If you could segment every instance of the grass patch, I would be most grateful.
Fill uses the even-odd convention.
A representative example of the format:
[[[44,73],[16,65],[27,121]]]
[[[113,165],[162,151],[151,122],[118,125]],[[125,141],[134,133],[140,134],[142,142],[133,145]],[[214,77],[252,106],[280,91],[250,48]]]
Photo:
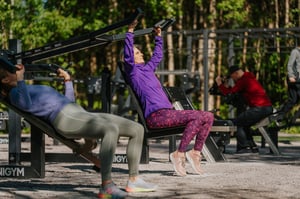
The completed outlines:
[[[278,142],[300,142],[300,138],[299,134],[287,134],[283,136],[280,136],[280,133],[278,136]],[[261,141],[261,137],[263,136],[253,136],[253,138],[255,142],[259,142],[260,143]]]
[[[279,136],[278,139],[279,143],[281,141],[291,141],[295,142],[300,141],[300,136]]]

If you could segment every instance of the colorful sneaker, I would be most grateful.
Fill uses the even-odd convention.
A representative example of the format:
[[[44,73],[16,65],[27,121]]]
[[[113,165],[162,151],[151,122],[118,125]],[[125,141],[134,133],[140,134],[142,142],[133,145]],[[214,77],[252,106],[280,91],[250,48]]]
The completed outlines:
[[[128,195],[128,193],[124,191],[123,191],[117,187],[114,183],[110,183],[104,186],[101,187],[99,192],[98,194],[98,198],[102,198],[117,199],[122,199],[127,197]]]
[[[177,175],[182,176],[186,176],[187,174],[186,175],[185,162],[185,157],[175,157],[175,152],[174,152],[170,154],[170,159],[173,165],[173,167]]]
[[[187,159],[191,165],[193,169],[196,173],[200,175],[204,173],[204,172],[201,168],[201,159],[202,157],[200,153],[197,153],[192,150],[191,150],[187,152],[186,151],[186,155]]]
[[[126,189],[127,192],[151,192],[156,190],[157,189],[157,185],[153,185],[155,184],[145,182],[143,179],[139,178],[137,178],[137,180],[133,182],[129,180],[128,181]]]

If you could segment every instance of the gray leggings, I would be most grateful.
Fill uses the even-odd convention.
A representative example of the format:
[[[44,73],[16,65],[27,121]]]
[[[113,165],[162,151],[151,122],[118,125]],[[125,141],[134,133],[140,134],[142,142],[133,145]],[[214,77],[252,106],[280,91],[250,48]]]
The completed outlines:
[[[113,159],[117,145],[118,140],[120,135],[129,138],[126,154],[127,154],[129,172],[129,176],[137,176],[139,172],[138,168],[141,154],[144,132],[143,126],[138,123],[122,117],[106,113],[94,113],[88,112],[78,105],[74,104],[68,104],[62,109],[53,122],[53,125],[59,133],[68,138],[90,138],[97,139],[101,138],[100,161],[102,181],[111,180],[111,171]]]

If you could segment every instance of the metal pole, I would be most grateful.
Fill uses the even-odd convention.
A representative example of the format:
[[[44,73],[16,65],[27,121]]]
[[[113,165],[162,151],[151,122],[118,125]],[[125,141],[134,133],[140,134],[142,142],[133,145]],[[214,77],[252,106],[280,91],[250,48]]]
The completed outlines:
[[[207,29],[206,28],[203,32],[203,66],[204,84],[204,97],[203,108],[204,110],[208,110],[208,103],[209,93],[208,94],[209,87],[208,89],[209,85],[208,86],[209,82],[208,65],[208,42],[209,30]]]
[[[189,72],[191,72],[192,66],[192,56],[193,58],[192,51],[192,40],[193,40],[192,36],[187,36],[186,42],[187,40],[187,58],[186,65]]]
[[[228,55],[228,64],[229,66],[227,67],[234,65],[235,60],[234,45],[234,40],[233,36],[229,36],[229,47],[228,52],[229,50]],[[231,111],[229,113],[229,118],[235,118],[235,113],[232,105],[229,106],[229,107]],[[234,84],[233,80],[231,78],[229,84],[233,86]]]
[[[101,94],[102,102],[102,112],[109,113],[110,113],[111,101],[111,74],[110,70],[106,67],[105,67],[102,72],[101,78],[102,78]]]
[[[234,51],[234,45],[233,41],[234,43],[234,38],[231,36],[229,36],[229,47],[228,51],[229,49],[228,56],[228,62],[229,66],[234,65],[235,54]]]
[[[21,144],[21,118],[18,114],[13,111],[9,109],[9,119],[8,123],[9,143],[9,164],[20,164]],[[9,49],[15,53],[20,52],[21,50],[21,41],[16,39],[11,39],[13,40],[9,40]],[[17,61],[20,62],[20,60]]]

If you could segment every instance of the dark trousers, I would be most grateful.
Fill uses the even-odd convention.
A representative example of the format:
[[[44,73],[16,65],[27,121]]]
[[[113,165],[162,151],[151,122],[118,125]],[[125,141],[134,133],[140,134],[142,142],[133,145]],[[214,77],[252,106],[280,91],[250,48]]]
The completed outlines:
[[[300,98],[300,85],[299,83],[297,84],[288,83],[288,99],[286,103],[284,105],[279,111],[285,114],[291,110],[298,102]]]
[[[236,135],[237,141],[237,150],[242,149],[240,148],[251,147],[256,146],[252,136],[251,130],[251,126],[255,124],[264,118],[272,114],[273,110],[272,106],[266,106],[264,107],[251,107],[244,111],[239,114],[235,120],[235,123],[237,127],[237,131]]]

